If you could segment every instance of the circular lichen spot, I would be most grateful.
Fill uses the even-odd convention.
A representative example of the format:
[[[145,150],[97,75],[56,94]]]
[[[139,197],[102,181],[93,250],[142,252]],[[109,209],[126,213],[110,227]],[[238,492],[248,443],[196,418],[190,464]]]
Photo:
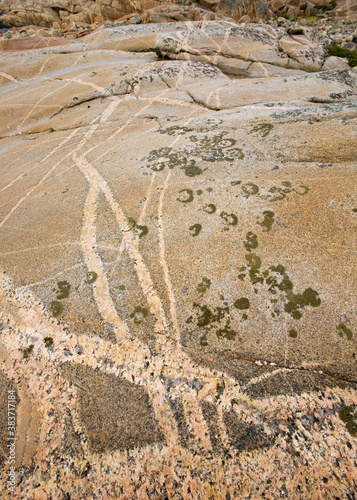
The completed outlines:
[[[290,329],[289,332],[289,337],[294,338],[296,338],[298,335],[297,331],[294,329]]]
[[[191,163],[191,165],[184,168],[185,174],[190,177],[192,177],[200,175],[203,173],[203,170],[199,167],[193,163]]]
[[[50,310],[51,312],[53,317],[57,318],[58,317],[62,314],[63,310],[63,305],[61,302],[57,301],[52,301],[50,305]]]
[[[85,283],[89,284],[93,284],[96,280],[98,276],[96,272],[92,271],[86,273],[86,278]]]
[[[259,188],[256,184],[249,182],[250,183],[243,184],[241,187],[241,188],[245,194],[250,195],[254,195],[258,193],[259,192]]]
[[[190,189],[183,189],[178,192],[180,193],[178,194],[183,195],[176,199],[179,201],[182,203],[188,203],[193,201],[194,197],[193,191]]]
[[[250,305],[248,298],[244,297],[235,301],[234,305],[237,309],[242,310],[244,310],[249,309]]]
[[[149,313],[149,310],[140,306],[136,306],[134,310],[130,315],[130,316],[134,321],[135,324],[141,324],[144,320],[144,319],[148,317]]]

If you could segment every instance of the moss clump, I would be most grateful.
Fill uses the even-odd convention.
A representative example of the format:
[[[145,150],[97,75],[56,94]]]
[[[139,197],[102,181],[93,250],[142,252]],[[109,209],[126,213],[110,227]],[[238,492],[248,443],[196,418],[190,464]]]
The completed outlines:
[[[290,329],[289,332],[289,337],[294,338],[296,338],[298,335],[297,331],[294,329]]]
[[[357,66],[357,49],[356,49],[352,51],[343,47],[337,45],[329,48],[328,55],[330,56],[334,56],[348,59],[348,63],[350,67],[354,67]]]
[[[339,416],[342,421],[346,424],[346,428],[349,433],[354,437],[357,437],[357,415],[352,406],[342,406],[340,410],[339,411]]]
[[[30,356],[33,351],[34,347],[34,346],[32,343],[28,348],[24,349],[23,353],[23,357],[26,359]]]
[[[48,348],[52,346],[54,342],[52,337],[45,337],[44,340],[45,347]]]
[[[249,309],[250,305],[249,299],[245,297],[244,297],[235,301],[234,305],[237,309],[242,310],[244,310]]]

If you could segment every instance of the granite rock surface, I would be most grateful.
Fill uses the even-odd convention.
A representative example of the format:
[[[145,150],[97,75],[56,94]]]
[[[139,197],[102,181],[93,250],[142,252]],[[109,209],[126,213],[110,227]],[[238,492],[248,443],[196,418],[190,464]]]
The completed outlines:
[[[349,67],[330,69],[331,60],[319,39],[306,28],[304,35],[289,35],[285,29],[263,25],[239,25],[231,20],[104,26],[78,40],[65,40],[64,45],[2,53],[0,99],[1,112],[0,145],[0,417],[1,497],[10,498],[6,483],[8,453],[5,414],[9,387],[16,392],[16,486],[11,498],[31,499],[125,499],[352,498],[357,488],[357,341],[356,278],[357,168],[357,70]]]

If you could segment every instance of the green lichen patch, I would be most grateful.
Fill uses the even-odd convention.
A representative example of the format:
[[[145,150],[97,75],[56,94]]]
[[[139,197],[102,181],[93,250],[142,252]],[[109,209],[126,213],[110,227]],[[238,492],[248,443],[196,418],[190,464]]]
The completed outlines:
[[[302,316],[301,308],[302,309],[307,306],[315,307],[319,307],[321,304],[321,300],[318,293],[311,288],[307,288],[302,294],[295,294],[290,290],[286,295],[288,300],[283,309],[295,319],[300,319]]]
[[[244,245],[247,251],[251,252],[252,250],[257,248],[258,246],[258,239],[257,235],[250,231],[246,234],[246,240],[244,241]]]
[[[191,161],[190,165],[184,167],[183,169],[185,173],[188,177],[194,177],[202,174],[204,170],[197,166],[195,161]]]
[[[211,280],[208,278],[204,278],[206,277],[202,278],[202,282],[197,285],[196,290],[198,294],[202,297],[207,291],[210,288],[211,284]]]
[[[263,231],[268,232],[271,230],[275,220],[274,218],[275,216],[274,212],[269,210],[263,211],[264,219],[262,222],[258,222],[258,223],[263,229]]]
[[[59,281],[58,283],[57,281],[58,292],[57,290],[56,298],[59,300],[61,300],[68,297],[70,293],[71,285],[66,281]]]
[[[178,126],[172,126],[165,129],[160,129],[158,132],[161,134],[166,134],[172,136],[174,136],[183,135],[193,131],[194,129],[183,126],[182,127]]]
[[[138,225],[137,223],[136,228],[138,235],[138,237],[141,238],[147,235],[149,231],[148,226],[144,225]]]
[[[268,136],[271,131],[274,127],[274,125],[270,123],[264,123],[262,124],[257,125],[252,129],[251,133],[258,133],[262,136],[260,137],[264,137]]]
[[[253,233],[247,233],[247,239],[244,244],[249,253],[245,255],[247,266],[242,266],[239,270],[238,278],[243,281],[248,277],[253,287],[254,292],[258,294],[261,289],[256,287],[256,285],[264,286],[265,290],[269,293],[273,309],[270,315],[274,318],[279,316],[282,309],[296,320],[300,320],[303,314],[302,310],[308,306],[315,308],[321,306],[321,300],[318,293],[310,287],[305,289],[303,293],[293,293],[294,285],[285,267],[281,264],[271,266],[265,270],[261,270],[262,262],[260,256],[251,252],[252,248],[252,240],[255,246],[258,246],[258,239],[252,237]]]
[[[228,340],[234,340],[237,334],[236,332],[228,327],[224,328],[221,328],[216,330],[216,334],[218,338],[223,337],[227,339]]]
[[[354,437],[357,437],[357,414],[356,410],[357,409],[352,406],[342,406],[339,411],[339,416],[342,421],[346,424],[346,428],[349,433]]]
[[[347,58],[349,66],[353,67],[357,66],[357,49],[353,50],[353,51],[337,45],[334,45],[329,48],[328,54],[331,56],[339,57],[343,58]]]
[[[63,305],[61,302],[57,301],[52,301],[50,305],[50,310],[51,312],[53,317],[57,318],[58,317],[62,314],[63,310]]]
[[[241,188],[244,193],[244,196],[247,197],[258,194],[259,192],[259,187],[255,184],[251,182],[249,182],[242,185]]]
[[[295,330],[297,329],[290,329],[289,332],[289,337],[293,338],[297,338],[298,334],[299,333]]]
[[[190,231],[192,236],[195,237],[199,235],[202,229],[202,225],[197,223],[189,227],[189,231]]]
[[[182,203],[189,203],[193,201],[194,199],[194,195],[193,190],[189,189],[183,189],[179,191],[179,195],[181,195],[176,200]]]
[[[144,225],[139,225],[135,219],[131,217],[128,218],[129,225],[129,229],[123,231],[126,232],[130,231],[134,229],[139,238],[141,238],[147,235],[149,231],[148,226]]]
[[[30,346],[25,349],[24,349],[23,353],[23,357],[26,359],[30,357],[29,356],[32,354],[34,347],[34,346],[32,343]]]
[[[44,340],[45,347],[47,348],[51,347],[54,343],[53,338],[51,337],[45,337]]]
[[[295,188],[293,188],[293,192],[294,192],[299,195],[305,195],[309,192],[310,188],[305,185],[302,185],[302,183],[299,187]]]
[[[238,299],[234,302],[234,306],[238,309],[240,310],[244,310],[249,309],[250,305],[250,302],[248,298],[244,297]]]
[[[89,284],[93,284],[97,279],[98,275],[96,272],[92,271],[86,273],[86,278],[85,283]]]
[[[187,324],[196,322],[196,326],[199,328],[204,328],[208,332],[212,331],[218,338],[225,338],[228,340],[234,340],[237,334],[231,327],[230,310],[228,306],[224,307],[217,307],[211,308],[204,304],[195,303],[193,303],[194,313],[186,321]],[[208,345],[206,333],[200,340],[200,345]]]
[[[337,331],[340,337],[342,337],[345,335],[348,340],[351,340],[353,336],[353,335],[352,331],[348,328],[346,326],[344,323],[341,323],[337,326],[336,327]]]
[[[236,226],[238,223],[238,217],[234,214],[228,214],[227,212],[223,211],[220,214],[220,216],[224,221],[227,226]]]
[[[282,181],[280,185],[276,185],[264,187],[260,187],[256,184],[252,182],[247,182],[241,185],[241,189],[243,193],[243,197],[248,198],[251,196],[257,196],[261,199],[266,201],[273,202],[280,201],[286,198],[289,194],[293,192],[299,195],[306,195],[309,191],[309,187],[303,184],[298,184],[294,186],[292,182],[288,181]],[[239,182],[230,184],[233,186],[241,183]]]
[[[231,162],[237,159],[241,160],[245,157],[242,149],[235,147],[236,139],[224,137],[229,133],[225,131],[218,134],[207,135],[199,134],[190,136],[190,140],[192,144],[187,144],[182,148],[175,150],[171,147],[165,146],[151,151],[148,156],[142,159],[148,162],[147,167],[156,172],[162,171],[166,168],[173,169],[177,167],[183,170],[187,176],[194,177],[202,174],[205,169],[201,168],[198,164],[199,161],[213,162],[220,161],[227,161]],[[179,133],[179,127],[171,127],[167,130],[169,135],[174,135]]]
[[[206,213],[210,214],[214,214],[215,213],[217,209],[215,205],[213,204],[208,204],[204,206],[203,209]]]
[[[148,317],[149,313],[149,310],[146,308],[140,306],[136,306],[134,310],[130,315],[130,316],[133,320],[135,324],[139,325],[140,324],[144,321],[144,319]]]
[[[200,346],[204,347],[207,346],[208,346],[208,342],[206,337],[202,336],[200,338]]]

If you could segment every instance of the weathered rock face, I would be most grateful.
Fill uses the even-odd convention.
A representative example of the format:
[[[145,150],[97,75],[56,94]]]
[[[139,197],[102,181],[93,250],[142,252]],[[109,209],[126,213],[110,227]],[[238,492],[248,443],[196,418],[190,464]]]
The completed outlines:
[[[356,489],[357,367],[356,296],[357,136],[357,70],[349,68],[323,71],[331,61],[309,31],[296,37],[264,25],[242,27],[231,21],[104,27],[74,43],[27,52],[3,53],[1,70],[0,273],[0,405],[5,408],[9,382],[15,392],[19,442],[17,453],[18,481],[14,489],[19,498],[264,498],[313,498],[317,483],[322,497],[351,498]],[[7,433],[0,433],[0,445],[5,449]]]
[[[5,27],[33,25],[48,27],[59,27],[63,29],[106,21],[122,19],[126,22],[133,24],[197,20],[211,20],[224,16],[244,22],[255,20],[267,21],[282,14],[292,17],[303,15],[307,16],[320,15],[325,12],[355,20],[357,15],[357,0],[338,0],[334,2],[327,0],[313,0],[312,2],[295,0],[233,0],[202,0],[195,2],[188,0],[142,0],[138,1],[122,0],[41,0],[37,2],[30,0],[0,0],[0,26]]]
[[[140,0],[140,2],[131,2],[127,0],[41,0],[37,3],[30,0],[23,1],[17,0],[14,1],[0,0],[0,9],[6,13],[1,17],[0,21],[3,26],[20,26],[29,25],[48,26],[77,23],[85,23],[90,24],[96,21],[102,22],[105,20],[116,20],[128,14],[138,11],[145,11],[161,4],[169,4],[171,1],[149,0]]]

